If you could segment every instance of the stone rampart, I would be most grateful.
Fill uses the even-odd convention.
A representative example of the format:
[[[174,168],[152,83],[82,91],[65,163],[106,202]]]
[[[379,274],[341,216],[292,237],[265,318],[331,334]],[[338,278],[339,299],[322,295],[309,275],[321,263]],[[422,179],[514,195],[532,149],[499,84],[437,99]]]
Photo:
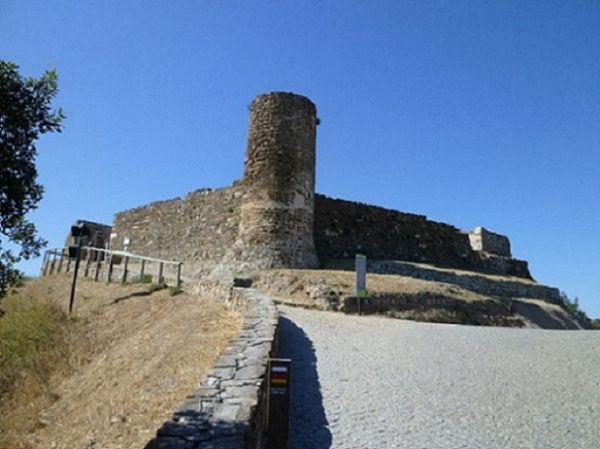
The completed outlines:
[[[530,278],[527,262],[500,255],[476,251],[472,248],[467,234],[450,225],[429,220],[425,216],[406,213],[365,204],[317,195],[315,203],[315,242],[319,259],[322,264],[332,260],[353,258],[356,253],[364,254],[371,260],[400,260],[425,263],[440,266]]]
[[[316,252],[322,264],[332,260],[353,258],[356,253],[364,253],[371,260],[401,260],[428,263],[439,266],[530,278],[527,262],[484,252],[473,251],[468,235],[449,225],[429,220],[424,216],[400,212],[370,205],[316,195],[314,233]],[[240,221],[243,183],[233,187],[213,190],[201,190],[188,194],[184,198],[158,202],[116,214],[111,245],[112,249],[123,249],[123,239],[128,238],[130,252],[152,257],[183,261],[184,278],[194,278],[198,274],[208,273],[216,265],[222,263],[228,252],[235,246]]]
[[[133,253],[158,258],[185,261],[183,277],[194,278],[198,271],[206,271],[222,260],[226,252],[234,243],[238,233],[240,206],[242,191],[240,185],[213,190],[203,189],[191,193],[182,198],[156,202],[140,207],[116,213],[112,232],[111,249],[123,250],[124,239],[128,239],[128,250]]]

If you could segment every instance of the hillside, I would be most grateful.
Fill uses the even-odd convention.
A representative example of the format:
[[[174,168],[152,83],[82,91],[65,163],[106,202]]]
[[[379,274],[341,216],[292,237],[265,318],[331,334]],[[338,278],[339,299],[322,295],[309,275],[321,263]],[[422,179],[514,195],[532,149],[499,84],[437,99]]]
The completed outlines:
[[[70,319],[65,315],[71,278],[64,275],[55,275],[30,282],[17,294],[3,300],[2,307],[6,313],[0,320],[0,334],[5,336],[0,354],[0,378],[11,378],[15,381],[0,399],[0,449],[28,448],[100,448],[109,449],[142,447],[198,382],[240,326],[239,320],[220,304],[183,293],[171,297],[168,290],[151,291],[149,284],[120,285],[97,283],[83,279],[79,280],[74,318]],[[7,377],[9,369],[7,347],[9,328],[20,314],[25,316],[33,310],[51,310],[53,334],[61,334],[35,358],[48,363],[16,366],[21,372]]]
[[[557,329],[580,329],[584,326],[560,306],[561,297],[557,289],[538,284],[534,281],[517,277],[492,275],[436,267],[431,265],[391,261],[371,261],[368,268],[367,283],[368,296],[361,301],[361,312],[369,314],[381,314],[393,317],[424,321],[463,324]],[[327,270],[299,270],[281,269],[264,272],[254,279],[254,286],[269,293],[279,302],[298,306],[351,313],[357,313],[357,299],[355,295],[355,275],[351,268],[351,262],[333,262]]]

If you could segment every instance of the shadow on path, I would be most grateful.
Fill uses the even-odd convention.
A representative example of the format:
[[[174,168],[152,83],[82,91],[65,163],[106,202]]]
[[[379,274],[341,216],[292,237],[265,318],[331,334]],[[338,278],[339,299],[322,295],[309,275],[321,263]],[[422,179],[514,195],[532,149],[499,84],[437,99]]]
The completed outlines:
[[[291,416],[290,441],[290,449],[327,449],[331,447],[332,439],[324,409],[317,369],[317,361],[313,344],[304,331],[288,318],[282,315],[279,322],[280,328],[278,357],[292,359]]]

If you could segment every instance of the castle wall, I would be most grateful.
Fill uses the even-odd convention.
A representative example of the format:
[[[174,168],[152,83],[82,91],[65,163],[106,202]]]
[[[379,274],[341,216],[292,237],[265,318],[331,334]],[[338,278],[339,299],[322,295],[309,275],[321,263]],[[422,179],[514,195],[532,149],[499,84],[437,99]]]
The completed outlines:
[[[471,246],[468,235],[450,225],[429,220],[425,216],[406,213],[365,204],[343,200],[329,198],[322,195],[316,195],[315,208],[315,243],[319,260],[323,263],[332,260],[353,258],[356,253],[366,254],[370,260],[400,260],[433,264],[438,266],[471,270],[530,278],[527,262],[497,254],[475,251]]]
[[[450,225],[429,220],[425,216],[405,213],[374,206],[316,195],[314,233],[316,252],[322,264],[333,259],[352,259],[356,253],[366,254],[370,260],[401,260],[434,264],[434,265],[530,278],[527,262],[473,250],[469,242],[469,236]],[[137,254],[185,262],[183,275],[192,276],[199,270],[205,273],[224,260],[229,250],[235,246],[238,235],[244,185],[240,183],[234,187],[193,192],[182,198],[157,202],[116,214],[110,248],[122,250],[124,237],[129,239],[128,251]]]
[[[455,267],[470,267],[475,257],[469,243],[468,237],[453,226],[428,220],[425,216],[405,213],[360,203],[330,198],[317,194],[315,208],[315,238],[319,260],[353,258],[355,253],[365,254],[369,259],[392,260],[403,260]]]
[[[111,244],[111,249],[124,249],[124,238],[129,238],[128,250],[133,253],[153,257],[186,262],[184,269],[184,274],[193,275],[195,270],[209,268],[224,257],[225,253],[233,244],[238,233],[240,203],[242,192],[239,186],[213,190],[204,189],[193,192],[182,198],[156,202],[115,214]]]

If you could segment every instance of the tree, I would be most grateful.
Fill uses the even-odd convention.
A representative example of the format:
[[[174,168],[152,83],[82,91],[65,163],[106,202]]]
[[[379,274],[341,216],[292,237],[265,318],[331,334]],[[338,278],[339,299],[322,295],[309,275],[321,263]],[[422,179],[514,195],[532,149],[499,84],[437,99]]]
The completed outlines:
[[[61,109],[52,110],[51,103],[58,91],[56,71],[48,70],[39,78],[23,78],[18,71],[19,67],[13,63],[0,60],[0,299],[6,292],[8,287],[18,284],[22,275],[13,265],[19,261],[39,256],[40,250],[46,243],[42,238],[38,237],[35,225],[25,218],[27,213],[36,208],[43,195],[43,187],[37,183],[37,173],[35,162],[37,152],[35,144],[40,135],[51,132],[61,132],[61,122],[65,117]],[[2,246],[6,240],[11,247]]]

